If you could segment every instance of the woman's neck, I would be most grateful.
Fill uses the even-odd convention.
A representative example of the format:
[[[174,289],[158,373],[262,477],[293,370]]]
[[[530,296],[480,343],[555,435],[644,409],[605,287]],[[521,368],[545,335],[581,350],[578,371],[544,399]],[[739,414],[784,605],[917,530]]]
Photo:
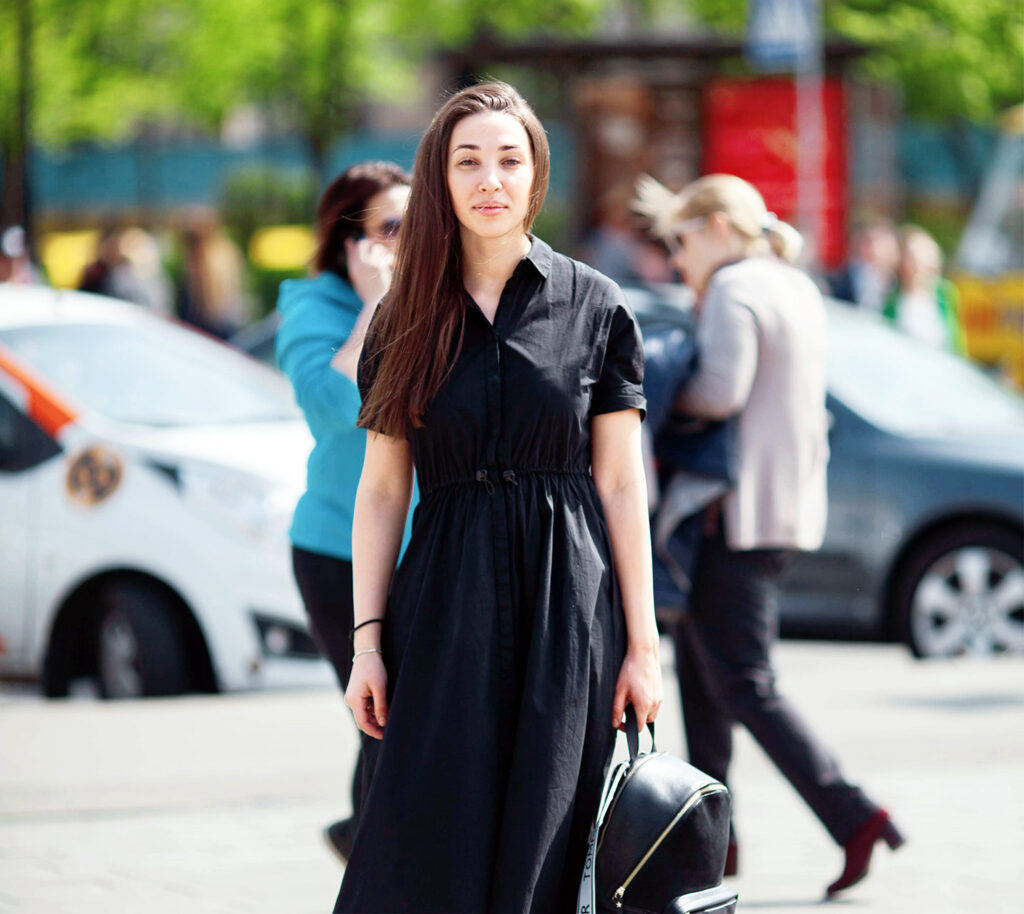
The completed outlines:
[[[490,239],[463,231],[462,242],[462,265],[463,281],[467,290],[476,298],[477,291],[501,290],[512,275],[518,264],[528,253],[531,247],[531,239],[523,232]]]
[[[711,263],[706,276],[703,279],[698,289],[693,289],[698,298],[702,297],[715,274],[720,270],[746,259],[752,255],[740,249],[736,249],[725,252]]]

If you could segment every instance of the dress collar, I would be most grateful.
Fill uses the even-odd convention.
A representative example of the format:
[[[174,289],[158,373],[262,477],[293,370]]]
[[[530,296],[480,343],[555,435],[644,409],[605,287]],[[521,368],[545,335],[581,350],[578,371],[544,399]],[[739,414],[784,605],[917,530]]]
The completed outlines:
[[[550,246],[545,242],[533,234],[529,235],[532,243],[530,250],[524,258],[524,261],[530,262],[541,276],[545,279],[549,277],[553,258],[553,252]]]

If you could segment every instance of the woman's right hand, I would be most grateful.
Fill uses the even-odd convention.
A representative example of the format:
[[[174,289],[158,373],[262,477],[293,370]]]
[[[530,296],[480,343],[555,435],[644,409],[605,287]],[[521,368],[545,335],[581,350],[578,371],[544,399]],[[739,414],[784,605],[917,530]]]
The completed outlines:
[[[394,261],[393,252],[385,245],[367,238],[363,238],[357,241],[352,239],[345,240],[346,263],[350,282],[365,306],[372,310],[381,300],[390,286]]]
[[[393,254],[386,245],[364,238],[357,241],[350,239],[345,240],[346,261],[350,281],[363,306],[350,335],[331,360],[332,367],[353,381],[357,381],[358,365],[366,333],[377,307],[390,285],[394,258]]]
[[[357,725],[361,731],[376,739],[382,739],[387,716],[387,700],[386,696],[387,674],[382,655],[378,653],[360,654],[354,658],[352,671],[344,699],[353,712]]]

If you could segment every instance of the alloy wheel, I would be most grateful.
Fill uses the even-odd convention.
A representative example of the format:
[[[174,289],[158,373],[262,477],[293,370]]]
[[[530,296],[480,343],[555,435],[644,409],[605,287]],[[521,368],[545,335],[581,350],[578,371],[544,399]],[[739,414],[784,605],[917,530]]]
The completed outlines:
[[[1024,568],[1016,558],[998,549],[982,546],[965,546],[939,556],[919,578],[912,597],[910,623],[912,636],[920,654],[927,656],[947,656],[962,654],[1024,653]]]

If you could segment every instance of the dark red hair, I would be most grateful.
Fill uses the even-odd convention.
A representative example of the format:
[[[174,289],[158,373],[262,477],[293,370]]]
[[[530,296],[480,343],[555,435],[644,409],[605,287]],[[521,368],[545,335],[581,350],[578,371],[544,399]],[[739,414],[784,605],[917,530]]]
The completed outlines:
[[[409,174],[395,163],[374,161],[353,165],[337,177],[324,191],[318,204],[316,216],[317,248],[312,262],[316,273],[330,270],[348,279],[344,243],[347,238],[357,238],[362,235],[367,203],[375,194],[394,186],[408,186],[411,181]]]

